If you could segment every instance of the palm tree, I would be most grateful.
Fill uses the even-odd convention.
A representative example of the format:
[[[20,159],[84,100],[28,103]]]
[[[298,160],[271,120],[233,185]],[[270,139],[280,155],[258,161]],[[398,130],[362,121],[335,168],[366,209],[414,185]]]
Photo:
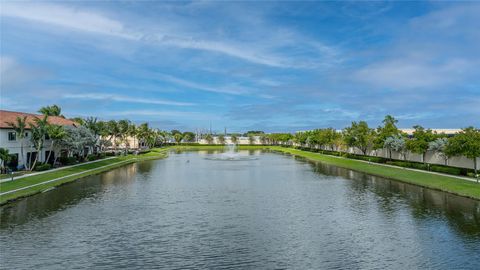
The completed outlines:
[[[20,152],[23,164],[27,170],[27,163],[25,162],[24,153],[24,143],[27,126],[26,120],[27,118],[25,115],[22,119],[22,117],[18,117],[16,118],[16,122],[7,122],[7,125],[11,127],[11,128],[15,130],[17,138],[20,140]]]
[[[61,113],[61,108],[57,105],[54,104],[54,105],[42,107],[38,112],[44,115],[53,116],[58,116],[64,118],[64,117]]]
[[[133,139],[133,147],[135,147],[136,142],[136,138],[138,134],[138,130],[135,124],[136,123],[130,123],[129,127],[128,128],[128,136],[131,136]]]
[[[31,140],[34,146],[37,153],[30,169],[30,170],[34,169],[37,162],[45,141],[45,136],[47,135],[48,119],[48,115],[44,115],[41,119],[37,117],[34,120],[35,124],[30,124],[30,128],[32,132],[32,135]]]
[[[118,131],[120,142],[122,142],[123,143],[125,147],[124,149],[127,154],[128,152],[128,138],[130,127],[130,121],[128,120],[119,120],[118,123]]]
[[[54,150],[54,146],[57,145],[60,140],[64,139],[67,135],[67,134],[63,126],[57,125],[48,125],[47,128],[47,133],[50,138],[51,141],[49,153],[45,161],[46,164],[50,159],[51,154]],[[56,162],[57,155],[56,153],[54,156]],[[55,163],[52,164],[55,165]]]
[[[231,137],[231,141],[234,145],[235,144],[238,142],[238,137],[236,135],[232,135]]]
[[[225,136],[224,135],[220,135],[219,137],[218,135],[218,139],[219,143],[223,145],[224,143],[225,145]]]
[[[205,140],[206,140],[208,144],[212,144],[214,139],[213,138],[211,134],[207,134],[205,138]]]
[[[175,133],[173,137],[174,137],[175,142],[178,144],[182,141],[183,137],[183,134],[181,133]]]
[[[0,148],[0,166],[1,172],[3,172],[5,168],[5,166],[11,159],[12,158],[9,153],[9,150],[4,148]]]
[[[109,138],[108,140],[113,142],[115,153],[117,148],[116,137],[118,136],[119,132],[119,130],[117,122],[114,120],[109,120],[106,125],[106,129],[108,130]]]

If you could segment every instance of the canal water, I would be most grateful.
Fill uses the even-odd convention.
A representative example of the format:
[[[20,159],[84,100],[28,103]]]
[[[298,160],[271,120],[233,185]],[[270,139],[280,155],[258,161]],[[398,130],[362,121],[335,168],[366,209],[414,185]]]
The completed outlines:
[[[45,193],[33,196],[0,208],[0,269],[480,269],[480,202],[444,193],[280,154],[252,151],[243,153],[256,158],[239,161],[210,160],[210,152],[194,152],[172,153],[168,159],[133,164],[96,176],[92,176]]]

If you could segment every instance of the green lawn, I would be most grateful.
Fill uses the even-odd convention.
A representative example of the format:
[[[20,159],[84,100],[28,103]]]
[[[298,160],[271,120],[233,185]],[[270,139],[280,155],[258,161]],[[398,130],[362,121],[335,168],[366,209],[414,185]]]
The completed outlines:
[[[402,168],[393,168],[372,163],[368,163],[357,160],[341,158],[290,148],[274,146],[270,150],[286,153],[337,166],[387,178],[413,184],[439,190],[445,191],[451,193],[476,199],[480,199],[480,184],[470,181],[442,175],[438,175],[425,172],[414,171]]]
[[[31,172],[24,171],[20,171],[18,172],[14,172],[13,174],[13,178],[14,177],[20,176]],[[11,178],[12,176],[11,174],[0,174],[0,180],[5,179]]]
[[[3,183],[0,184],[0,193],[6,192],[20,188],[25,187],[58,178],[78,173],[80,174],[65,178],[58,181],[47,183],[12,193],[3,195],[0,196],[0,204],[3,204],[10,200],[34,194],[55,186],[57,186],[86,176],[102,172],[131,163],[139,161],[162,158],[167,157],[167,148],[162,149],[154,149],[147,153],[136,156],[132,155],[116,157],[116,158],[105,160],[101,160],[96,162],[46,173],[27,177],[16,180]],[[92,169],[97,169],[83,173],[80,173]],[[109,166],[101,169],[104,166]]]

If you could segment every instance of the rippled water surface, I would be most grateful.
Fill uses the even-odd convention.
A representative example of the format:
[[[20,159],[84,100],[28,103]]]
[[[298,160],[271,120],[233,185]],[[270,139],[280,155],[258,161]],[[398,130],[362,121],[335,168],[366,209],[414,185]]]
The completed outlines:
[[[0,208],[0,260],[2,269],[205,269],[241,268],[246,269],[480,269],[480,202],[322,164],[317,164],[278,154],[251,152],[257,159],[230,162],[204,159],[209,153],[201,152],[172,153],[168,159],[130,165],[104,174],[87,178]]]

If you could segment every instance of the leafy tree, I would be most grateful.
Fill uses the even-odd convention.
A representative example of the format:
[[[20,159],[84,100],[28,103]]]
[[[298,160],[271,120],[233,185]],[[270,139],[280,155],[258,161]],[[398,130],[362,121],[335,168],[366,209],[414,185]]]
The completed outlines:
[[[419,125],[415,125],[417,126],[414,126],[413,138],[407,141],[406,143],[407,149],[414,153],[421,154],[422,156],[422,162],[425,163],[425,156],[427,151],[429,147],[429,143],[435,140],[438,136],[431,131],[433,130],[429,129],[425,130],[426,129]]]
[[[61,113],[61,108],[57,105],[53,105],[49,106],[46,106],[41,108],[38,112],[44,115],[51,116],[58,116],[64,118],[64,117]]]
[[[27,166],[27,162],[25,161],[24,152],[24,146],[26,135],[27,123],[26,121],[27,117],[25,116],[23,117],[17,117],[15,122],[7,122],[7,125],[11,127],[15,131],[17,139],[20,141],[20,152],[22,160],[26,169],[28,169]]]
[[[295,142],[301,146],[302,146],[306,145],[309,134],[308,132],[299,132],[295,133],[293,140]]]
[[[178,144],[182,141],[183,137],[183,134],[181,133],[176,133],[172,135],[174,136],[173,137],[176,143]]]
[[[394,135],[398,135],[402,132],[397,128],[396,124],[399,122],[394,117],[390,115],[386,115],[383,121],[382,120],[383,126],[379,126],[377,129],[377,133],[374,142],[374,149],[377,150],[383,148],[385,144],[385,140],[389,137],[396,136]]]
[[[69,155],[74,154],[78,155],[83,160],[87,153],[86,149],[90,149],[94,147],[96,142],[96,139],[91,131],[87,128],[83,126],[78,127],[66,126],[65,125],[64,129],[67,135],[62,139],[58,141],[58,145],[67,150]]]
[[[355,147],[359,149],[365,156],[368,150],[372,145],[375,138],[375,131],[368,126],[367,122],[363,121],[357,122],[352,122],[351,126],[344,129],[343,135],[347,146],[351,147]]]
[[[445,165],[448,165],[448,159],[449,157],[446,152],[446,148],[448,143],[448,138],[446,137],[440,137],[433,141],[429,142],[429,145],[428,150],[429,150],[433,151],[444,159]]]
[[[404,160],[406,159],[406,154],[407,150],[405,138],[403,136],[399,135],[395,135],[390,137],[386,138],[384,145],[385,148],[389,150],[390,156],[390,160],[391,158],[391,152],[392,150],[398,152],[402,155]]]
[[[186,142],[193,142],[195,139],[195,133],[191,132],[184,132],[183,135],[183,140]]]
[[[476,160],[480,155],[480,130],[473,127],[467,127],[457,134],[448,140],[447,147],[446,145],[445,153],[450,156],[463,155],[468,158],[472,159],[474,166],[475,175],[477,175],[477,164]]]

